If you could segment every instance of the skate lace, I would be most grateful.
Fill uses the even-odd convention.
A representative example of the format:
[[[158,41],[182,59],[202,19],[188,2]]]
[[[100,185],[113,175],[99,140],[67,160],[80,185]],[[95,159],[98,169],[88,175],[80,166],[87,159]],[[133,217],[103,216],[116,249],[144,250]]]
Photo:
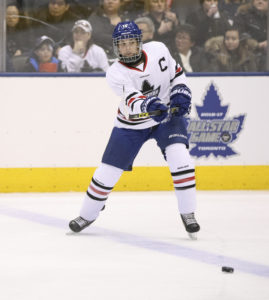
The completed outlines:
[[[89,222],[81,217],[79,217],[75,219],[75,222],[81,227],[82,227],[88,224]]]
[[[194,213],[189,213],[191,214],[183,214],[182,217],[184,221],[184,222],[187,226],[191,224],[196,224],[197,222],[194,216]]]

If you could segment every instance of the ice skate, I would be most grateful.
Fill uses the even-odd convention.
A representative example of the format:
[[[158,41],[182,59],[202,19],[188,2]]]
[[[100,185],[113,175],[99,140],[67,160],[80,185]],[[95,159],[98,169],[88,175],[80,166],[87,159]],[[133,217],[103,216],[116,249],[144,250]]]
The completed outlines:
[[[75,218],[75,219],[70,221],[69,226],[69,227],[72,231],[77,233],[81,231],[87,227],[95,221],[96,220],[90,221],[86,220],[83,218],[79,216],[80,217]]]
[[[181,214],[181,217],[186,230],[187,231],[190,238],[194,240],[198,239],[197,238],[197,233],[200,229],[200,227],[195,218],[194,213],[191,213],[187,214]]]

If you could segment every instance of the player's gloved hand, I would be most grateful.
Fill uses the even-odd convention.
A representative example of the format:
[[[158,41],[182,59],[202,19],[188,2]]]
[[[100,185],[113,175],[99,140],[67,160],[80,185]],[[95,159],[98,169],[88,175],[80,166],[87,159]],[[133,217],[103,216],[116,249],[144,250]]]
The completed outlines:
[[[187,86],[183,84],[180,84],[173,87],[170,94],[170,106],[171,108],[178,107],[178,111],[173,113],[174,115],[178,116],[182,116],[186,114],[189,114],[191,109],[191,101],[192,95],[190,90]]]
[[[161,103],[161,101],[158,97],[152,96],[147,98],[142,102],[141,106],[141,110],[143,113],[146,112],[151,113],[149,112],[156,111],[160,111],[160,115],[155,116],[151,116],[151,118],[157,122],[160,122],[166,118],[168,114],[168,108],[165,104]]]

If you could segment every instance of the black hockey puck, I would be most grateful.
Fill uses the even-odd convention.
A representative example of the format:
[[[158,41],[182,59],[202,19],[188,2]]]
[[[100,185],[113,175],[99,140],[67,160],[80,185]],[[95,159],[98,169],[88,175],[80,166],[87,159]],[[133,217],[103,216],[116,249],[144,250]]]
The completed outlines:
[[[231,273],[235,272],[233,271],[235,270],[231,267],[226,266],[222,266],[222,272]]]

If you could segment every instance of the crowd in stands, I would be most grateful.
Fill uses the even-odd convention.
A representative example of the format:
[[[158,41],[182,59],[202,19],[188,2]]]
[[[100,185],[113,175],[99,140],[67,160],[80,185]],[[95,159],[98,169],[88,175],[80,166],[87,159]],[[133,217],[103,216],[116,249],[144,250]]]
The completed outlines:
[[[6,71],[11,72],[105,72],[114,61],[115,57],[112,46],[112,33],[117,23],[126,20],[135,20],[142,32],[144,43],[154,40],[163,42],[169,49],[172,55],[181,65],[186,72],[259,72],[266,71],[267,43],[267,22],[268,0],[189,0],[183,5],[184,1],[176,0],[13,0],[7,0],[6,15]]]

